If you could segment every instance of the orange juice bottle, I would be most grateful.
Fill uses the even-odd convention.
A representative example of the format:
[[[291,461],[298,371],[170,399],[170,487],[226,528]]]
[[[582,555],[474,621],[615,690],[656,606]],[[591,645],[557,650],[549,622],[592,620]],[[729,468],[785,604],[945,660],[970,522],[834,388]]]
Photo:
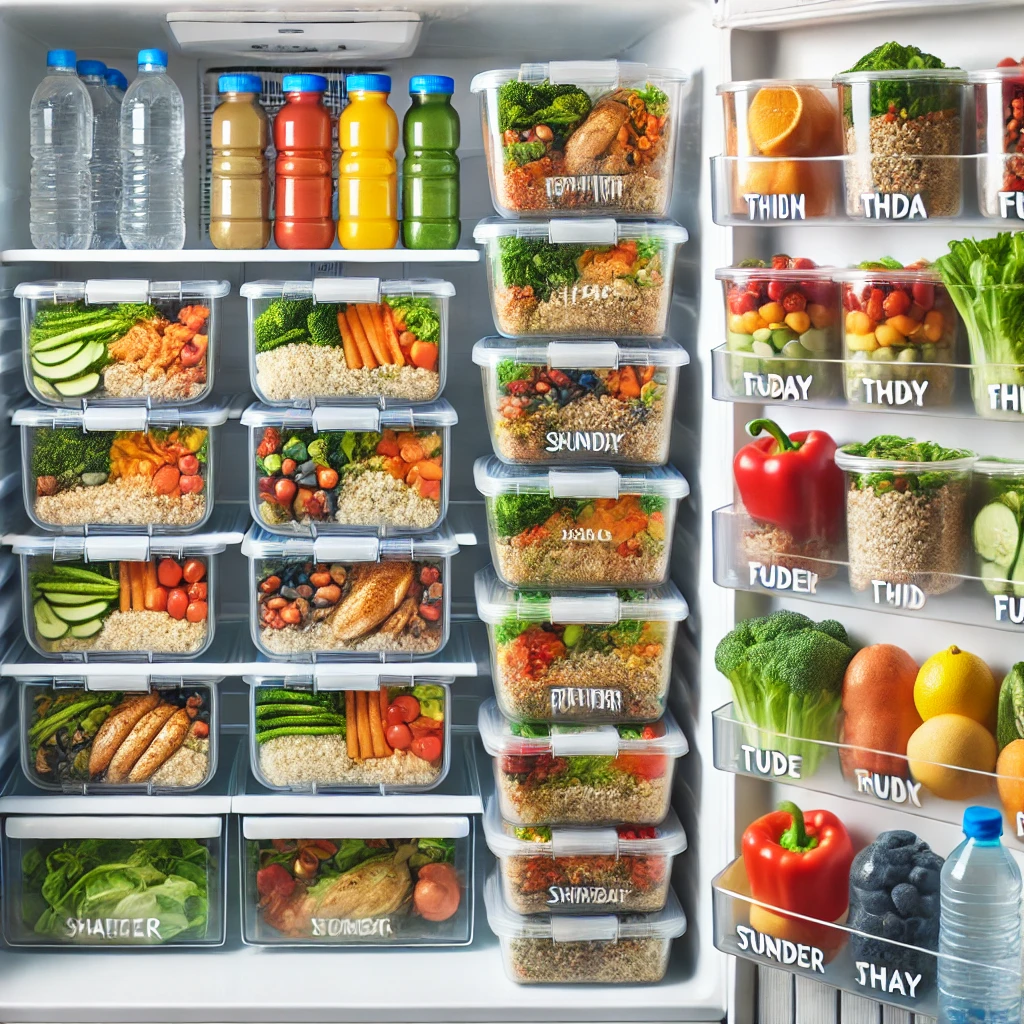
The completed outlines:
[[[347,76],[346,86],[349,102],[339,119],[339,145],[342,151],[339,166],[339,212],[338,237],[341,247],[349,249],[375,249],[394,248],[398,239],[397,168],[395,153],[399,138],[398,118],[388,104],[391,82],[390,76],[378,74],[357,74]]]

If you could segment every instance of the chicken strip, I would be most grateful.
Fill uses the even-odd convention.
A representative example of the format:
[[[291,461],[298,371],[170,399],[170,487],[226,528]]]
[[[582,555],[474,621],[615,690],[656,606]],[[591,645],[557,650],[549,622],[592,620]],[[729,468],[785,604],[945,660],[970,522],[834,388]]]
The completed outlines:
[[[113,783],[122,783],[128,780],[130,771],[161,730],[170,717],[180,710],[170,703],[162,703],[151,711],[138,722],[114,755],[107,770],[106,781]]]
[[[146,781],[182,746],[188,735],[192,720],[186,708],[180,708],[169,717],[158,734],[135,764],[128,776],[128,782],[135,783]]]
[[[385,560],[378,563],[355,566],[350,574],[351,588],[330,619],[333,636],[341,642],[352,642],[366,635],[391,615],[405,599],[414,580],[415,570],[411,562]]]
[[[620,129],[629,117],[629,109],[625,104],[610,100],[604,100],[596,105],[581,125],[574,131],[565,144],[564,153],[564,162],[567,173],[572,174],[589,173],[592,169],[592,162],[603,153],[615,139]]]
[[[115,753],[142,717],[152,711],[160,702],[159,693],[153,692],[127,698],[114,708],[94,736],[90,752],[89,765],[89,777],[96,778],[106,770]]]

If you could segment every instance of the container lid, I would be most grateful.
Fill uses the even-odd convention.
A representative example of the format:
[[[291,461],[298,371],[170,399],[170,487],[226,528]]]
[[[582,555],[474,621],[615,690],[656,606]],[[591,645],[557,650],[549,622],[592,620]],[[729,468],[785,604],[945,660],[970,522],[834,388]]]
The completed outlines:
[[[88,304],[139,303],[162,300],[179,300],[195,298],[215,299],[227,296],[231,289],[228,281],[199,280],[185,281],[150,281],[143,279],[96,279],[83,281],[61,281],[20,282],[14,289],[14,297],[59,304],[83,301]]]
[[[611,827],[553,828],[533,827],[521,828],[502,819],[496,798],[492,793],[487,802],[483,819],[484,834],[488,848],[496,857],[531,856],[565,857],[572,856],[675,856],[687,848],[686,834],[675,812],[670,809],[668,816],[655,829],[653,838],[622,838],[630,826]],[[516,832],[529,834],[534,838],[520,838]]]
[[[415,560],[423,558],[442,558],[454,556],[459,550],[459,546],[447,523],[440,530],[424,537],[388,537],[384,538],[348,535],[308,537],[287,537],[274,535],[254,524],[247,532],[241,544],[241,554],[257,559],[280,558],[346,562],[372,562],[387,559]]]
[[[509,81],[516,80],[529,83],[540,83],[546,81],[556,85],[565,84],[604,88],[610,91],[624,84],[632,84],[654,80],[677,82],[688,82],[688,76],[680,70],[654,68],[642,63],[622,62],[615,60],[599,60],[595,61],[557,61],[537,63],[522,63],[519,68],[493,70],[476,74],[471,83],[470,90],[474,93],[497,87]]]
[[[610,624],[625,620],[681,622],[688,617],[688,605],[678,589],[670,582],[651,590],[626,590],[603,592],[561,592],[553,594],[536,590],[519,590],[506,586],[499,579],[489,564],[475,574],[475,595],[479,619],[489,624],[497,624],[512,618],[533,622]]]
[[[211,689],[224,680],[223,676],[186,678],[161,674],[156,666],[140,663],[138,675],[114,676],[106,673],[104,666],[93,663],[82,663],[79,667],[81,674],[77,676],[54,676],[42,677],[18,676],[15,681],[26,690],[48,688],[60,693],[71,687],[89,692],[104,693],[114,691],[133,693],[143,693],[158,689],[170,689],[175,688],[193,690],[206,688]]]
[[[831,276],[836,282],[864,283],[875,280],[882,280],[887,282],[913,284],[918,283],[942,284],[941,274],[931,267],[890,269],[881,267],[861,268],[857,267],[836,269]]]
[[[312,817],[278,817],[246,816],[242,818],[242,835],[248,840],[305,839],[388,839],[420,838],[456,839],[468,837],[470,830],[469,817],[453,816],[389,816],[385,817],[319,816]]]
[[[1008,81],[1018,81],[1024,84],[1024,66],[1015,65],[977,70],[968,73],[968,81],[975,84],[992,83],[1002,83]]]
[[[80,77],[104,77],[106,70],[106,66],[101,60],[77,60],[77,72]]]
[[[669,339],[649,340],[639,339],[559,341],[554,340],[527,342],[497,337],[487,337],[476,342],[471,353],[475,365],[493,367],[506,359],[522,365],[541,365],[559,369],[615,368],[621,365],[651,365],[659,367],[678,367],[688,365],[690,356],[679,343]]]
[[[141,49],[138,53],[138,66],[141,68],[145,66],[154,66],[167,68],[168,58],[167,52],[156,48]]]
[[[283,93],[304,92],[325,92],[329,86],[326,78],[320,75],[308,73],[284,75],[282,79],[282,89]]]
[[[12,425],[27,427],[73,428],[88,431],[145,431],[153,428],[172,429],[183,425],[209,427],[223,425],[228,419],[228,406],[219,403],[205,402],[194,406],[178,407],[114,406],[88,406],[84,408],[57,408],[34,406],[15,410],[12,416]]]
[[[10,545],[15,555],[47,555],[56,561],[83,560],[89,562],[122,561],[147,561],[154,557],[162,556],[179,558],[191,555],[211,555],[221,553],[230,545],[239,543],[242,539],[241,531],[204,531],[189,535],[153,535],[145,534],[91,533],[87,535],[50,535],[41,533],[5,534],[2,539],[4,544]]]
[[[982,456],[973,464],[972,473],[977,475],[993,477],[1019,477],[1024,476],[1024,460],[1019,460],[989,456]]]
[[[438,75],[421,75],[411,77],[409,84],[409,95],[419,94],[438,95],[452,95],[455,90],[455,83],[452,77]]]
[[[554,469],[507,465],[493,455],[478,458],[474,464],[474,481],[479,492],[487,498],[507,493],[546,493],[553,497],[586,498],[614,498],[630,494],[657,494],[666,498],[681,499],[689,495],[689,486],[684,476],[673,466],[631,470],[597,467]]]
[[[492,697],[480,705],[478,716],[478,727],[486,752],[492,756],[506,755],[533,756],[544,754],[555,756],[598,755],[615,756],[621,752],[664,755],[675,758],[685,755],[688,750],[688,742],[671,714],[667,712],[658,722],[647,725],[612,725],[590,726],[562,725],[530,725],[512,722],[501,713]],[[651,738],[643,739],[642,732],[653,731]]]
[[[531,221],[512,221],[499,218],[488,218],[478,223],[474,230],[474,242],[482,243],[501,237],[518,237],[545,238],[552,244],[602,244],[613,245],[622,240],[656,238],[668,243],[683,244],[688,240],[688,232],[681,225],[669,220],[654,222],[616,220],[612,218],[559,218]]]
[[[971,470],[977,461],[977,457],[975,453],[965,449],[952,449],[959,457],[950,459],[929,461],[888,459],[876,456],[859,456],[846,451],[844,445],[835,452],[835,463],[843,470],[858,473],[883,472],[899,472],[920,473],[929,471],[938,473],[951,472],[966,472]]]
[[[60,49],[54,49],[47,52],[46,62],[48,67],[53,67],[74,69],[76,66],[76,54],[74,50]]]
[[[716,89],[716,95],[745,92],[765,88],[805,87],[816,88],[826,92],[835,88],[832,79],[755,79],[726,82],[718,85]]]
[[[541,939],[556,942],[613,942],[624,939],[648,938],[670,940],[684,934],[687,924],[685,914],[674,892],[670,888],[665,908],[659,912],[647,914],[593,915],[586,916],[539,914],[526,916],[514,912],[506,903],[497,872],[492,872],[484,885],[484,895],[488,924],[495,934],[503,938]]]
[[[441,677],[429,674],[429,665],[424,665],[422,674],[397,676],[393,666],[368,663],[362,665],[352,662],[320,662],[308,665],[309,675],[243,675],[243,680],[255,690],[264,687],[287,689],[347,690],[379,691],[383,686],[402,687],[432,685],[444,687],[447,692],[455,680],[454,676]]]
[[[312,409],[270,407],[259,403],[251,404],[241,415],[241,425],[253,427],[279,426],[294,430],[311,429],[317,431],[346,430],[379,432],[385,429],[412,430],[451,427],[458,422],[457,411],[444,399],[423,406],[409,407],[319,406]]]
[[[392,85],[390,76],[382,74],[349,74],[345,80],[345,88],[347,92],[361,91],[390,93]]]
[[[64,816],[60,815],[8,817],[5,822],[5,834],[12,839],[205,839],[220,838],[223,830],[223,819],[219,817],[163,816],[116,816],[107,814],[92,816]]]
[[[968,77],[967,71],[956,68],[915,68],[872,71],[847,71],[833,76],[833,84],[861,84],[885,81],[910,81],[925,82],[938,80],[950,84],[966,84]]]
[[[218,93],[252,93],[259,94],[262,90],[262,80],[259,75],[246,73],[222,74],[218,79]]]
[[[736,266],[719,268],[715,272],[715,279],[725,281],[748,281],[752,279],[760,279],[792,281],[830,281],[836,277],[835,268],[830,266],[820,266],[804,269],[774,269],[769,266],[765,267]]]
[[[455,294],[455,287],[449,282],[438,279],[382,280],[378,278],[325,278],[301,281],[262,280],[244,283],[239,290],[241,296],[248,299],[284,298],[293,300],[313,298],[317,302],[344,303],[379,302],[382,296],[432,296],[440,298],[452,298]]]

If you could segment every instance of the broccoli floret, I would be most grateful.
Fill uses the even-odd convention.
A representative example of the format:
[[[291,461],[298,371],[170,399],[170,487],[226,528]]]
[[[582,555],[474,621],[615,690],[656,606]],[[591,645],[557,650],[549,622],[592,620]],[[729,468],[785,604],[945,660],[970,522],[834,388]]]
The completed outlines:
[[[802,756],[805,775],[814,771],[821,759],[823,748],[800,740],[834,741],[844,673],[854,653],[844,626],[830,619],[817,624],[807,617],[793,611],[780,611],[768,616],[742,622],[719,642],[715,656],[716,668],[731,681],[738,714],[743,721],[772,735],[758,738],[758,744]]]
[[[529,84],[514,80],[503,84],[498,91],[498,125],[500,133],[508,130],[523,131],[542,123],[559,130],[555,133],[563,137],[585,118],[591,109],[591,100],[586,92],[572,84],[553,85],[547,81],[537,84]]]
[[[313,344],[329,347],[343,345],[337,318],[337,307],[333,304],[316,304],[308,315],[306,323],[309,336]]]
[[[299,300],[280,300],[273,301],[253,322],[253,332],[257,352],[266,352],[286,344],[308,341],[307,320],[315,305],[311,299]]]
[[[110,469],[110,453],[115,436],[114,432],[84,432],[71,427],[43,428],[36,431],[31,458],[33,476],[54,476],[65,485],[84,473],[107,473]]]

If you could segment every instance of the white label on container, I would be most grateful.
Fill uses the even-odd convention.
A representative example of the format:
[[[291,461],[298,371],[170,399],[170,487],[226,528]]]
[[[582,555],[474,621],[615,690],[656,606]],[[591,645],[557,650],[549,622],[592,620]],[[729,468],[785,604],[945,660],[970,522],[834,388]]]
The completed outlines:
[[[865,395],[865,404],[892,406],[897,407],[911,405],[921,409],[924,405],[924,397],[929,385],[928,381],[881,380],[870,378],[862,378]]]
[[[1000,412],[1007,412],[1022,413],[1024,409],[1024,388],[1020,385],[1003,383],[1005,384],[991,384],[987,386],[990,410]]]
[[[596,593],[592,595],[573,596],[569,595],[552,595],[549,601],[549,609],[550,621],[557,624],[576,623],[592,624],[596,623],[609,624],[618,622],[620,617],[618,595]]]
[[[743,952],[749,952],[787,966],[794,966],[824,974],[824,954],[821,948],[767,935],[745,925],[737,925],[736,929],[739,948]]]
[[[911,973],[895,968],[879,966],[867,961],[856,961],[855,966],[858,973],[856,981],[860,986],[892,995],[898,994],[911,999],[915,998],[918,986],[923,978],[921,974],[912,975]]]
[[[854,772],[857,783],[857,792],[875,797],[877,799],[898,804],[908,804],[921,808],[920,794],[921,784],[909,781],[899,776],[886,775],[873,772],[858,767]]]
[[[744,193],[742,197],[748,208],[748,217],[749,221],[806,220],[806,198],[804,193],[794,194],[778,194]]]
[[[1008,622],[1018,625],[1024,624],[1024,599],[1007,595],[993,595],[995,618],[996,622]]]
[[[928,215],[920,194],[909,196],[902,193],[879,193],[862,193],[860,197],[865,219],[888,220],[904,220],[927,219]]]
[[[877,605],[885,604],[891,607],[909,610],[920,610],[926,604],[926,596],[922,589],[912,584],[894,584],[881,580],[872,580],[873,602]]]
[[[559,199],[566,195],[579,196],[595,204],[614,204],[621,203],[623,196],[623,175],[607,175],[589,174],[574,176],[553,176],[545,178],[545,191],[548,199]]]
[[[612,888],[601,886],[572,885],[574,886],[549,886],[545,903],[550,906],[576,906],[613,905],[621,904],[632,894],[632,890],[627,888]]]
[[[380,278],[360,278],[354,277],[346,278],[340,277],[316,277],[312,283],[313,297],[317,303],[375,303],[379,301],[380,291]]]
[[[551,934],[553,942],[594,941],[615,941],[618,935],[618,921],[614,915],[589,917],[572,915],[566,916],[553,915],[550,920]]]
[[[562,452],[581,453],[586,455],[597,454],[618,455],[625,434],[606,431],[553,431],[545,433],[545,451],[553,454]]]
[[[393,934],[390,917],[352,919],[336,918],[319,918],[313,917],[311,921],[310,937],[321,938],[357,937],[361,938],[374,937],[390,938]]]
[[[795,593],[815,594],[819,578],[818,574],[805,569],[773,565],[767,566],[758,562],[748,562],[749,585],[774,590],[791,591]]]
[[[1013,219],[1024,220],[1024,192],[1018,191],[1001,191],[997,193],[999,203],[1000,217],[1004,219]]]
[[[124,940],[132,941],[151,940],[161,941],[160,918],[66,918],[65,927],[69,939],[76,940],[83,938],[116,942]]]
[[[613,245],[617,243],[618,237],[617,223],[613,218],[556,219],[548,221],[548,241],[553,244],[602,244]]]
[[[746,371],[743,375],[745,395],[749,397],[758,397],[786,401],[809,401],[809,387],[813,382],[813,375],[809,374],[805,377],[799,374],[785,376],[773,373],[762,374]]]
[[[550,61],[547,70],[547,76],[551,84],[558,85],[568,84],[605,85],[613,87],[619,83],[619,63],[615,60],[602,60],[598,61]]]
[[[87,280],[85,287],[85,299],[88,304],[103,304],[120,302],[129,303],[147,303],[149,296],[149,284],[147,280],[129,279],[106,279],[104,280]]]
[[[570,471],[551,469],[548,475],[550,495],[556,498],[617,498],[619,494],[619,474],[613,469],[574,470]]]
[[[616,855],[618,850],[618,834],[616,828],[603,828],[588,827],[584,828],[555,828],[551,830],[551,852],[554,857]]]
[[[617,729],[612,725],[592,727],[552,726],[550,738],[550,747],[552,755],[556,757],[564,757],[582,755],[616,756],[619,748],[619,737]]]
[[[149,560],[150,552],[150,538],[144,535],[124,536],[91,535],[85,538],[84,552],[85,557],[89,562],[118,561],[140,562]]]
[[[552,342],[547,345],[547,360],[550,367],[558,369],[618,368],[619,347],[615,341],[571,342]]]
[[[789,754],[771,749],[762,749],[746,744],[741,744],[745,772],[752,774],[777,778],[786,777],[797,779],[802,778],[802,756]]]
[[[554,687],[549,690],[551,712],[555,715],[562,715],[580,711],[601,712],[615,714],[620,714],[623,710],[622,691],[617,688],[589,687]]]

